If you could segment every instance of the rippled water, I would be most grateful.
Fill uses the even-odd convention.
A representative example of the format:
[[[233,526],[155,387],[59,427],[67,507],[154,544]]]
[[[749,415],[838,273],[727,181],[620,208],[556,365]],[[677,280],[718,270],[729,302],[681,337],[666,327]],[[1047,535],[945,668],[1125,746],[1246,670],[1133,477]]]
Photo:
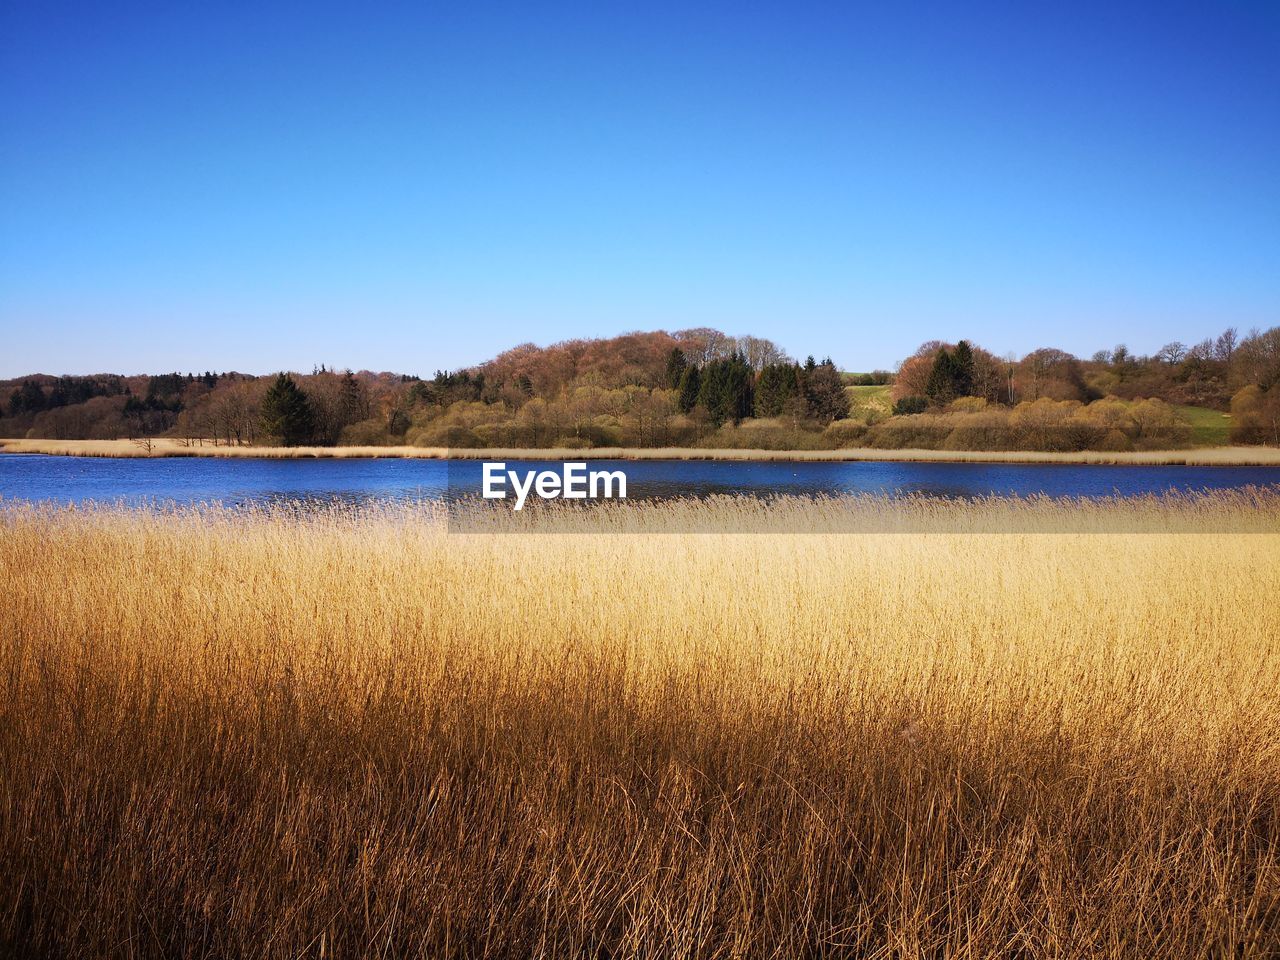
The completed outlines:
[[[352,502],[425,500],[479,490],[482,462],[397,459],[339,459],[91,458],[0,454],[0,497],[62,503],[121,502],[130,504],[219,502],[236,505],[269,502]],[[1236,488],[1257,485],[1280,485],[1280,467],[1225,467],[857,462],[589,461],[589,469],[624,470],[630,498],[743,494],[747,495],[873,493],[970,497],[991,495],[1095,497]],[[509,468],[559,468],[560,462],[531,461],[509,462]]]

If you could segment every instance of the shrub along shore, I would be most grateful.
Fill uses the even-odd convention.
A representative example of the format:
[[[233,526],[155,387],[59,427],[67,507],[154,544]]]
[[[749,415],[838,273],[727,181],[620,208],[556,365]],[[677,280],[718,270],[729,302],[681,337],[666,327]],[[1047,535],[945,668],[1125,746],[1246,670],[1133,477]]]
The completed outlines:
[[[591,449],[549,448],[462,448],[395,446],[285,447],[191,443],[160,437],[149,441],[93,440],[0,439],[0,453],[122,458],[199,457],[286,459],[341,458],[476,459],[480,460],[525,459],[572,460],[618,459],[622,460],[849,461],[1038,463],[1070,463],[1108,465],[1280,466],[1280,447],[1239,446],[1168,450],[1118,451],[1076,451],[1072,452],[853,448],[828,450],[721,449],[680,447],[658,448],[603,447]]]

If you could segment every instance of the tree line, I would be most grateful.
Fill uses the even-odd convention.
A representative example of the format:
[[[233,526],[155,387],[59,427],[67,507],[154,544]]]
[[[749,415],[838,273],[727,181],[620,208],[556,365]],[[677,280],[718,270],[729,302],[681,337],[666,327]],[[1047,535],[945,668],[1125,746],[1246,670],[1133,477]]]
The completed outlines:
[[[1012,411],[1022,404],[1049,401],[1089,405],[1108,398],[1126,401],[1159,400],[1169,405],[1201,407],[1231,413],[1231,440],[1242,443],[1280,443],[1280,331],[1279,327],[1242,336],[1234,327],[1192,346],[1173,341],[1151,355],[1136,354],[1123,344],[1095,353],[1087,361],[1055,348],[1039,348],[1020,358],[1001,358],[964,340],[954,344],[928,341],[900,365],[893,385],[894,414],[919,416],[951,411],[958,400],[974,398]]]
[[[1178,407],[1199,406],[1230,413],[1233,441],[1280,444],[1280,327],[1241,336],[1234,329],[1190,347],[1174,342],[1145,357],[1121,345],[1085,359],[1048,347],[1020,357],[1000,357],[969,340],[925,342],[893,372],[842,373],[830,359],[796,361],[770,340],[698,328],[515,347],[476,367],[420,377],[406,374],[338,371],[320,365],[309,374],[172,373],[150,376],[26,377],[0,385],[0,436],[101,439],[166,436],[190,443],[359,445],[402,444],[468,447],[716,446],[806,449],[855,445],[1049,443],[1037,423],[1047,417],[1063,422],[1064,443],[1119,446],[1155,443],[1158,420],[1168,443],[1178,443],[1185,429]]]

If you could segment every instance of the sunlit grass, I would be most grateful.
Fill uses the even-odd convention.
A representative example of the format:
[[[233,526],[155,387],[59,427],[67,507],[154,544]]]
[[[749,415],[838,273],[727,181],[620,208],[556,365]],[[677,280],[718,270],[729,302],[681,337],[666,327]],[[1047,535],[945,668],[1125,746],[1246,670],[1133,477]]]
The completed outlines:
[[[857,385],[844,388],[850,400],[850,417],[866,421],[881,419],[891,415],[893,408],[892,387],[888,385]]]
[[[1173,408],[1192,425],[1194,443],[1203,446],[1222,446],[1228,444],[1231,424],[1231,417],[1223,412],[1203,407],[1183,405]]]
[[[832,506],[784,502],[626,504],[630,535],[450,535],[439,507],[312,511],[0,509],[0,788],[0,943],[19,956],[1054,956],[1273,956],[1280,938],[1280,534],[1161,534],[1170,505],[1140,510],[1143,534],[829,534]],[[680,509],[731,531],[785,510],[812,533],[656,535]],[[1213,498],[1211,509],[1269,519],[1280,530],[1280,496]],[[927,523],[928,504],[859,498],[836,506]],[[1084,505],[1041,505],[1071,530]],[[583,522],[583,512],[564,512],[565,531]]]

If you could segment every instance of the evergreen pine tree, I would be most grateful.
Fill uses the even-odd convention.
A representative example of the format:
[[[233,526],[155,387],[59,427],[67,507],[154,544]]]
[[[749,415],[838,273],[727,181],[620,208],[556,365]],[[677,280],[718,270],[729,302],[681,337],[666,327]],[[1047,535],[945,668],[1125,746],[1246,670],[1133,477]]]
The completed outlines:
[[[793,363],[772,363],[765,366],[761,371],[758,378],[755,391],[754,414],[758,417],[776,417],[782,414],[788,401],[799,394],[799,367]]]
[[[953,370],[953,391],[955,396],[959,397],[972,395],[974,380],[974,356],[970,346],[966,340],[960,340],[952,356]]]
[[[952,355],[944,348],[938,352],[926,384],[925,393],[932,403],[941,406],[951,402],[955,397],[955,365]]]
[[[674,347],[668,356],[665,373],[665,381],[668,389],[678,389],[688,364],[684,352],[678,347]]]
[[[809,416],[823,423],[829,423],[833,420],[847,418],[849,411],[849,399],[842,378],[829,357],[807,374],[805,378],[805,398]]]
[[[262,425],[265,433],[280,440],[283,446],[297,446],[312,442],[315,431],[315,417],[307,397],[290,375],[281,372],[265,394],[262,404]]]
[[[727,400],[728,416],[735,424],[751,416],[753,412],[754,390],[754,371],[741,352],[736,352],[729,358],[727,373]]]
[[[723,423],[727,416],[726,401],[726,372],[724,360],[712,360],[703,367],[701,373],[701,382],[696,402],[705,409],[713,423],[718,426]]]
[[[742,355],[736,352],[728,357],[712,361],[702,370],[702,382],[697,401],[706,409],[713,423],[718,426],[728,421],[735,423],[751,415],[753,395],[753,372]]]
[[[24,380],[19,387],[12,392],[10,399],[10,411],[12,415],[19,415],[25,413],[36,413],[46,409],[47,404],[44,392],[40,385],[34,380]]]
[[[679,382],[679,389],[678,406],[683,413],[688,414],[698,402],[701,386],[701,377],[699,368],[694,365],[688,365],[684,371]]]
[[[341,398],[342,414],[345,422],[349,424],[364,419],[365,404],[364,399],[364,387],[354,376],[351,370],[347,370],[343,377],[341,385]]]

